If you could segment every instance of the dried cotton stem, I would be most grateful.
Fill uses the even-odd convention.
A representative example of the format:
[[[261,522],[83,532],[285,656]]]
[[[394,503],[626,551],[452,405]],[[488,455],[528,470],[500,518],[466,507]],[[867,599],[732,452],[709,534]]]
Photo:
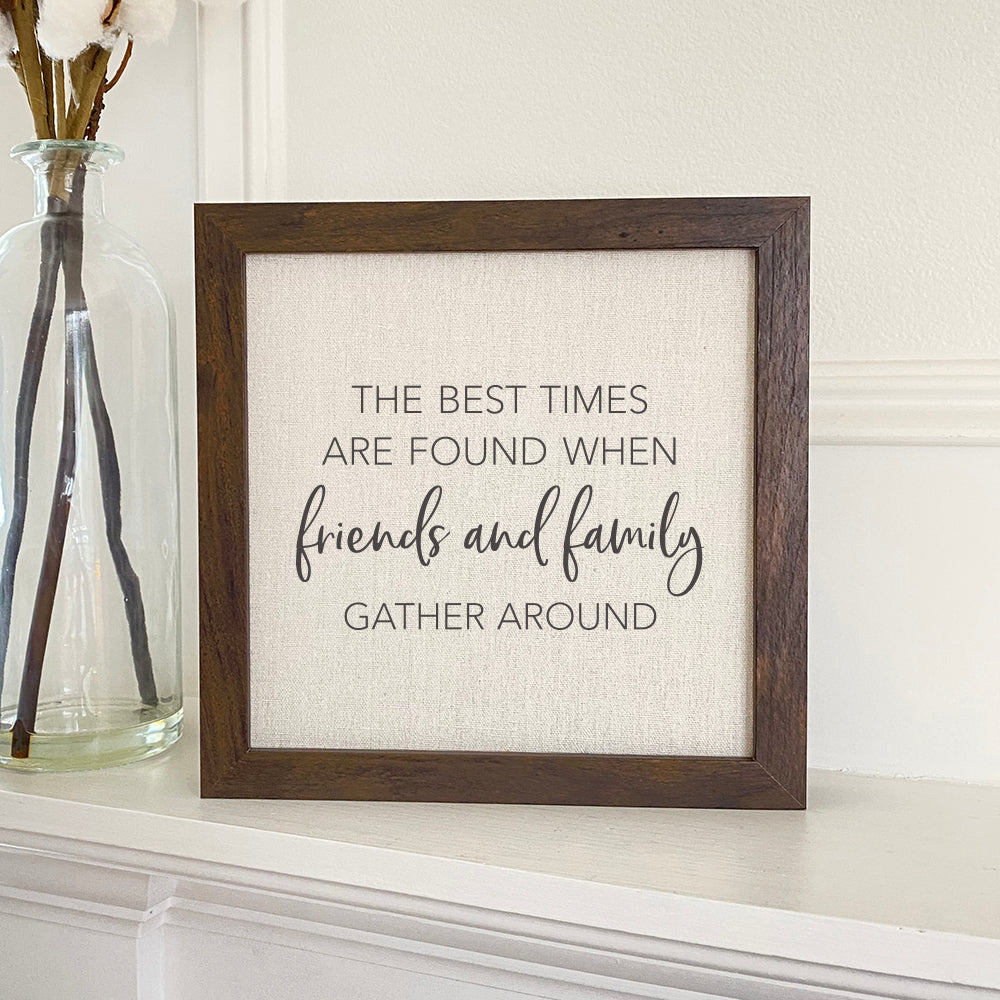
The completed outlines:
[[[53,62],[53,71],[56,137],[63,139],[67,137],[67,120],[65,74],[65,63],[61,60]]]
[[[46,103],[46,115],[47,131],[50,137],[57,137],[55,122],[54,84],[53,77],[53,62],[43,51],[39,49],[39,57]]]
[[[18,54],[22,70],[22,76],[36,132],[37,139],[51,138],[48,122],[46,94],[43,79],[38,45],[35,36],[34,4],[29,0],[16,0],[11,15],[18,44]]]
[[[82,75],[79,92],[75,94],[75,101],[70,111],[67,123],[67,137],[71,139],[80,139],[84,138],[99,92],[105,79],[110,57],[110,50],[94,45],[84,55],[93,58]]]
[[[69,61],[69,79],[71,92],[70,97],[72,105],[78,103],[78,97],[82,89],[83,81],[87,65],[90,60],[90,52],[89,49]]]

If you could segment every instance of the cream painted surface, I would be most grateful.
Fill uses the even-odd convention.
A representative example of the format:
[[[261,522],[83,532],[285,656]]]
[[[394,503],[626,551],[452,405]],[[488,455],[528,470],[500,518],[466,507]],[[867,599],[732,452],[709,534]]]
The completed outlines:
[[[813,196],[814,356],[827,362],[863,358],[1000,358],[1000,248],[982,235],[999,216],[1000,7],[988,0],[798,3],[764,0],[738,5],[680,0],[472,3],[443,0],[348,5],[298,0],[286,4],[286,129],[271,129],[288,161],[286,192],[293,197],[356,199],[801,193]],[[811,760],[822,767],[1000,781],[996,728],[1000,551],[997,525],[1000,450],[990,449],[819,447],[812,454]],[[108,111],[103,135],[126,146],[130,159],[109,178],[110,210],[145,245],[164,273],[178,313],[186,681],[195,690],[197,654],[196,513],[190,205],[197,195],[196,51],[194,6],[183,0],[170,44],[139,53]],[[22,218],[29,197],[26,171],[0,157],[0,229]],[[7,79],[0,107],[0,137],[11,142],[27,133],[28,117]],[[260,160],[265,112],[254,111],[245,163]],[[215,115],[238,135],[242,111],[227,95]],[[273,16],[279,0],[251,0],[253,17]],[[215,191],[228,173],[212,174]]]
[[[25,775],[0,769],[0,845],[50,849],[52,839],[77,838],[82,846],[69,854],[107,863],[116,855],[121,867],[178,876],[198,873],[189,862],[238,868],[237,884],[253,883],[253,872],[383,889],[503,911],[522,912],[531,893],[520,896],[529,876],[578,881],[598,891],[612,887],[654,894],[657,907],[678,906],[677,897],[832,918],[873,927],[904,928],[989,940],[1000,954],[1000,867],[996,866],[1000,835],[1000,787],[810,772],[807,810],[709,810],[430,803],[208,799],[198,798],[198,740],[193,735],[167,754],[133,766],[86,773]],[[609,906],[573,911],[564,894],[538,895],[528,912],[546,912],[552,919],[590,921],[632,933],[655,932],[648,915],[632,909],[625,891]],[[762,924],[758,932],[709,922],[684,928],[689,940],[755,952],[805,955],[809,941],[765,941],[773,926]],[[17,867],[7,862],[0,883],[20,885]],[[129,853],[158,856],[158,864],[128,863]]]
[[[46,954],[43,981],[59,983],[85,949],[92,958],[80,972],[80,996],[97,996],[93,986],[104,978],[106,1000],[180,1000],[208,995],[295,1000],[324,997],[472,1000],[534,996],[563,1000],[708,1000],[805,1000],[891,997],[897,1000],[986,1000],[1000,989],[1000,875],[995,864],[1000,833],[1000,788],[812,773],[807,811],[662,810],[404,803],[198,800],[196,740],[189,738],[166,756],[126,768],[73,775],[0,775],[0,929],[6,931],[0,965],[5,982],[38,983],[38,954]],[[25,996],[66,996],[41,984]]]

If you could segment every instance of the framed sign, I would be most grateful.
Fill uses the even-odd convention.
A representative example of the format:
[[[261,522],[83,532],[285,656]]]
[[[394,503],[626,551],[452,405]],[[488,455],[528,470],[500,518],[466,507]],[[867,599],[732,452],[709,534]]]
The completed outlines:
[[[202,795],[219,796],[723,807],[801,808],[805,805],[808,199],[766,198],[204,206],[196,207],[201,603]]]

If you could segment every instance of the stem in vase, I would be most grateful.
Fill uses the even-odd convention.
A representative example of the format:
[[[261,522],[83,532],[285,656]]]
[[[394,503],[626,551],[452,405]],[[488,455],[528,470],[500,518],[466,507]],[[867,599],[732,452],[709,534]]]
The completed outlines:
[[[82,326],[81,355],[91,417],[95,431],[106,532],[113,561],[122,591],[136,677],[142,703],[153,706],[159,703],[152,665],[140,581],[132,565],[122,538],[121,489],[120,469],[112,426],[102,391],[89,316]],[[80,292],[84,315],[88,316],[82,286]]]
[[[77,421],[83,382],[86,386],[90,413],[95,432],[106,532],[123,597],[135,672],[141,701],[148,706],[158,704],[140,583],[122,539],[121,476],[112,426],[101,386],[88,307],[82,281],[84,168],[77,168],[68,213],[64,210],[57,224],[61,233],[60,253],[56,255],[56,269],[61,259],[65,282],[66,350],[63,432],[44,554],[31,622],[16,719],[12,732],[12,757],[28,758],[36,719],[42,669],[56,593],[75,480]],[[25,467],[27,462],[27,445],[24,441]],[[13,590],[13,567],[11,571],[11,595]],[[6,615],[8,636],[10,614]]]
[[[58,215],[65,207],[63,202],[53,197],[49,203],[49,214],[42,226],[40,235],[41,255],[37,296],[28,335],[15,415],[14,449],[13,503],[0,572],[0,691],[2,686],[9,642],[16,567],[23,537],[27,505],[30,441],[44,357],[55,301],[58,272],[62,262],[63,228]]]
[[[65,357],[64,396],[61,443],[43,557],[32,616],[21,682],[17,718],[12,730],[12,758],[29,757],[30,737],[35,727],[41,676],[58,582],[76,475],[76,436],[80,386],[77,355],[81,336],[80,326],[88,319],[80,307],[81,282],[73,279],[72,268],[65,266],[71,254],[79,256],[82,250],[82,220],[77,217],[63,220],[65,228],[63,262],[66,301],[65,308]]]

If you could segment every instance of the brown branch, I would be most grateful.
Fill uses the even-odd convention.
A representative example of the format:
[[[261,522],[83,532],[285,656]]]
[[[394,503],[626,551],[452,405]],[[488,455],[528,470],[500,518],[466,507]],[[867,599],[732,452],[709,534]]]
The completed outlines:
[[[63,270],[65,294],[64,326],[65,330],[65,366],[61,442],[40,571],[30,625],[19,694],[16,727],[20,731],[11,739],[19,744],[11,749],[13,757],[28,758],[30,751],[30,736],[35,730],[42,671],[48,642],[76,479],[77,461],[77,426],[76,417],[81,390],[77,360],[81,339],[81,326],[90,319],[80,305],[82,289],[76,270],[67,268],[66,257],[77,244],[82,249],[82,217],[74,215],[65,222]]]
[[[94,105],[85,132],[84,138],[92,141],[96,140],[96,137],[104,107],[104,98],[107,88],[107,77],[105,76],[101,81],[98,87],[94,101]]]
[[[41,376],[56,296],[59,270],[63,259],[64,231],[61,221],[53,214],[57,203],[54,199],[40,232],[41,256],[36,301],[30,324],[21,375],[14,420],[14,451],[12,485],[12,501],[0,572],[0,688],[2,688],[9,643],[15,576],[25,525],[28,497],[29,458],[33,424]]]
[[[49,315],[55,294],[55,273],[62,264],[65,294],[65,369],[62,437],[48,529],[21,678],[17,715],[11,735],[12,757],[28,759],[37,715],[41,679],[58,585],[75,478],[77,451],[76,411],[83,392],[79,373],[82,368],[96,438],[106,529],[112,557],[122,590],[136,676],[142,703],[153,707],[158,704],[140,583],[121,537],[121,476],[112,427],[101,387],[88,307],[82,283],[84,168],[82,164],[76,169],[68,209],[54,202],[50,209],[63,214],[50,231],[48,222],[42,229],[43,245],[47,235],[60,241],[48,254],[43,253],[42,277],[51,279],[45,286]],[[17,451],[15,461],[20,475],[15,478],[14,545],[9,534],[4,556],[0,637],[3,643],[0,672],[6,656],[14,573],[27,499],[27,447]],[[25,385],[36,394],[42,354],[39,350],[26,356],[18,407],[17,445],[30,440],[30,420],[25,433],[23,417],[27,408]]]
[[[133,40],[130,38],[117,71],[104,88],[104,94],[111,90],[120,80],[128,64],[132,54],[133,48]]]

